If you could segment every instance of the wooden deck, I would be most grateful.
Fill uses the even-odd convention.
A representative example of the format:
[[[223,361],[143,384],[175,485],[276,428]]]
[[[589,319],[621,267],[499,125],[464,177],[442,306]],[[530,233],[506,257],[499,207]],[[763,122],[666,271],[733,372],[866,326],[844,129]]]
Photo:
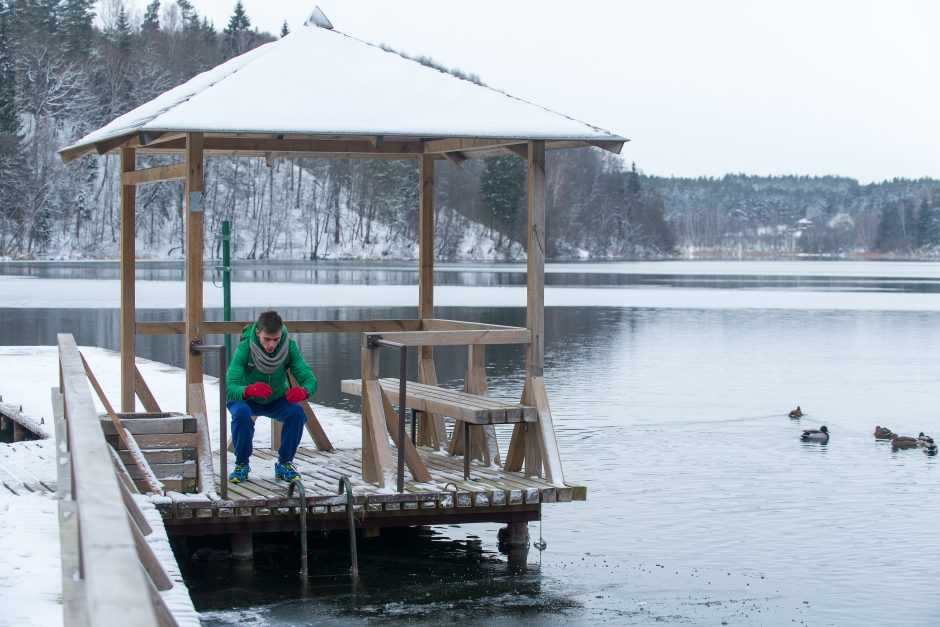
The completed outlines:
[[[24,459],[33,462],[32,466],[55,468],[55,447],[44,447],[30,446],[26,456],[17,454],[26,443],[17,443],[0,446],[0,494],[15,495],[26,495],[35,493],[44,494],[54,494],[57,489],[57,482],[24,461]]]
[[[471,522],[507,522],[539,520],[542,504],[586,499],[586,487],[573,485],[555,486],[539,478],[525,478],[521,472],[506,472],[499,468],[472,463],[470,480],[463,480],[463,458],[419,447],[419,454],[432,475],[432,483],[406,481],[403,493],[362,482],[361,449],[349,449],[327,452],[306,448],[299,449],[294,462],[303,479],[306,492],[308,529],[346,528],[345,494],[337,494],[340,477],[348,477],[353,488],[356,527],[373,527]],[[287,484],[275,481],[272,474],[277,455],[268,449],[255,449],[251,460],[252,470],[246,483],[228,485],[228,499],[222,500],[215,495],[169,493],[167,498],[156,499],[169,535],[179,535],[296,530],[300,504],[299,496],[287,497]],[[221,484],[216,473],[216,489]],[[219,466],[216,452],[215,467]]]

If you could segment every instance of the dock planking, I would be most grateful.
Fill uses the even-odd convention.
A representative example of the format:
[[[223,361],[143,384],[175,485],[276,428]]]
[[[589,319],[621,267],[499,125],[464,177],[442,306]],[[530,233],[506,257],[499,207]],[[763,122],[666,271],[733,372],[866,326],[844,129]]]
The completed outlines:
[[[431,474],[433,481],[421,483],[406,479],[403,493],[361,481],[362,463],[360,449],[338,449],[327,451],[301,447],[293,460],[305,484],[308,525],[309,529],[345,527],[346,496],[337,490],[340,478],[350,478],[353,488],[353,511],[358,525],[363,527],[470,522],[536,520],[541,518],[541,504],[586,500],[586,487],[568,484],[557,486],[537,477],[525,477],[522,472],[508,472],[496,466],[485,466],[473,461],[470,479],[463,479],[463,459],[422,447],[417,450]],[[197,494],[170,493],[156,502],[169,534],[234,533],[244,530],[257,531],[295,529],[301,505],[299,496],[287,496],[288,485],[274,480],[273,471],[277,453],[266,449],[256,449],[251,460],[252,469],[247,482],[228,485],[228,498],[224,501],[217,496],[221,478],[215,474],[215,491]],[[214,466],[219,467],[218,453],[214,451]]]

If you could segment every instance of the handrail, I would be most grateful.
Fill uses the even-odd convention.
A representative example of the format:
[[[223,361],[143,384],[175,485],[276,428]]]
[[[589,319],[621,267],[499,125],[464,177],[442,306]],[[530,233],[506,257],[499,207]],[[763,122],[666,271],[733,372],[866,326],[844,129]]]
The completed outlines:
[[[351,485],[348,477],[342,476],[339,480],[337,490],[339,494],[343,494],[345,486],[346,502],[346,508],[348,520],[348,525],[350,537],[351,568],[350,572],[354,578],[358,578],[359,573],[355,529],[355,525],[353,511],[354,503]]]
[[[76,603],[71,598],[66,607],[84,607],[83,615],[65,615],[65,624],[158,626],[159,622],[140,563],[120,489],[77,346],[71,334],[58,334],[60,368],[67,428],[66,442],[59,442],[56,449],[66,448],[69,452],[73,486],[71,505],[74,509],[77,521],[76,533],[62,541],[76,544],[80,563],[80,576],[85,585],[69,588],[85,598],[84,603]],[[62,551],[63,559],[75,549],[69,544]],[[64,497],[70,486],[59,486]]]

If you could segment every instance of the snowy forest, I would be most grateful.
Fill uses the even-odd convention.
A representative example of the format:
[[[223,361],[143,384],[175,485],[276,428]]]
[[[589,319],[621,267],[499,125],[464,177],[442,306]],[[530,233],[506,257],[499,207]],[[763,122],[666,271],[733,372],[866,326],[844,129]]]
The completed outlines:
[[[56,151],[125,112],[229,58],[287,34],[287,25],[276,35],[257,31],[239,1],[223,29],[202,18],[188,0],[152,0],[141,15],[129,12],[120,0],[107,0],[96,17],[94,0],[0,0],[0,259],[117,258],[120,191],[118,158],[87,156],[65,165]],[[940,180],[894,180],[865,186],[850,178],[730,175],[720,178],[683,179],[649,176],[622,157],[591,148],[548,152],[546,169],[549,259],[607,259],[816,255],[934,258],[940,256]],[[216,234],[223,219],[232,223],[234,257],[256,259],[417,258],[418,168],[415,160],[210,158],[206,162],[206,244],[212,257],[220,253]],[[526,162],[515,155],[467,161],[461,170],[446,161],[436,164],[436,254],[441,260],[525,258]],[[147,185],[138,189],[136,235],[140,258],[182,258],[184,237],[184,199],[181,181]],[[413,60],[477,83],[481,80],[422,57]],[[141,155],[138,168],[167,162]]]

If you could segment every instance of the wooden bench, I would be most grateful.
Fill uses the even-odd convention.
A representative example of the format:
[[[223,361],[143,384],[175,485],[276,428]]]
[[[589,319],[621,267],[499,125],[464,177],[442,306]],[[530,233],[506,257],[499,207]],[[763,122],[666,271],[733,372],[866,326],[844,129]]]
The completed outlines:
[[[469,479],[469,459],[470,425],[483,425],[536,422],[537,415],[536,408],[451,389],[408,381],[406,385],[406,407],[415,411],[447,416],[463,423],[464,429],[464,477]],[[383,378],[378,381],[381,388],[389,398],[398,399],[400,379],[390,378]],[[341,381],[341,388],[344,393],[362,396],[362,382],[359,378]]]

